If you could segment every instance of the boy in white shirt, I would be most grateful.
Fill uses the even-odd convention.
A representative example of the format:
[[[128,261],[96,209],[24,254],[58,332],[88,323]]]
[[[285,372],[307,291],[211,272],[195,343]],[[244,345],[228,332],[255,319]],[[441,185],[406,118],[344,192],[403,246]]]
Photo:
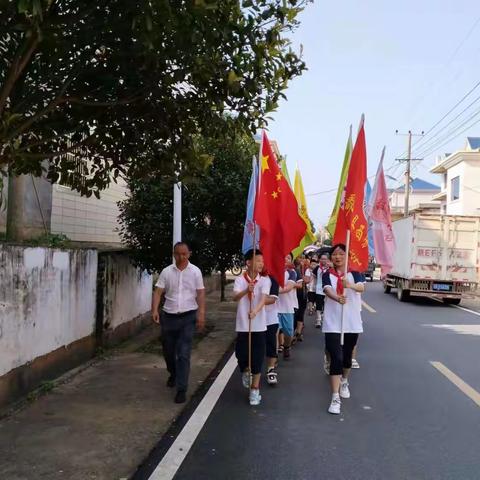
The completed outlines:
[[[237,335],[235,351],[242,377],[242,382],[245,387],[250,389],[249,401],[252,406],[259,405],[261,400],[259,386],[262,367],[265,354],[267,324],[266,319],[265,302],[270,290],[271,283],[269,278],[260,275],[264,267],[263,255],[258,249],[255,253],[255,265],[253,261],[254,251],[250,250],[245,254],[246,269],[243,274],[235,279],[234,288],[234,300],[238,302],[236,320],[236,329]],[[251,333],[251,373],[248,369],[249,362],[249,329]]]

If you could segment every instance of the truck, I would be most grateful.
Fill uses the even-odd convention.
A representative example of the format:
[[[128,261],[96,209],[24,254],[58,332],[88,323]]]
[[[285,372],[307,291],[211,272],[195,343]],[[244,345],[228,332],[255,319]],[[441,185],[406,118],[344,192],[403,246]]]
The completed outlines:
[[[383,278],[384,293],[389,293],[395,288],[398,300],[405,301],[414,296],[434,298],[443,302],[458,305],[463,297],[472,295],[477,287],[478,264],[479,258],[480,217],[470,216],[426,214],[414,214],[408,217],[393,222],[393,230],[396,246],[392,268]]]

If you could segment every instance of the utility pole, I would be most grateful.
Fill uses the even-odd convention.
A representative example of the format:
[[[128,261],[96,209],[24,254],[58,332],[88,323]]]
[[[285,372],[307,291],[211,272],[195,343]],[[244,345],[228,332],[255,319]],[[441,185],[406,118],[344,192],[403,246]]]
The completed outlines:
[[[182,182],[178,182],[174,183],[173,190],[173,245],[182,240]]]
[[[405,180],[405,188],[404,217],[409,217],[409,203],[410,189],[411,167],[411,161],[420,161],[424,159],[412,159],[411,156],[412,140],[412,136],[416,136],[420,137],[424,135],[423,131],[419,134],[413,134],[410,130],[405,134],[399,134],[398,130],[395,131],[397,135],[407,136],[408,138],[407,159],[396,159],[397,161],[406,163]]]

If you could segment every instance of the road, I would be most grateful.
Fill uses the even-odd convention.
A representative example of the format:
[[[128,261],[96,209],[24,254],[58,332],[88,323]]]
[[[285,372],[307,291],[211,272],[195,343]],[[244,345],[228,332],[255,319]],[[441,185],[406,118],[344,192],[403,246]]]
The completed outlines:
[[[322,370],[323,337],[313,326],[313,319],[307,317],[305,341],[294,348],[291,362],[280,362],[278,387],[263,386],[261,407],[249,407],[237,370],[232,375],[212,412],[175,476],[175,480],[253,480],[332,479],[365,480],[386,479],[479,480],[480,474],[480,316],[427,299],[402,304],[392,295],[383,294],[379,281],[369,285],[364,299],[374,312],[363,310],[365,333],[360,337],[358,358],[361,369],[353,372],[350,381],[352,398],[343,402],[341,416],[328,415],[327,410],[330,397],[327,377]],[[466,384],[454,384],[458,377]]]

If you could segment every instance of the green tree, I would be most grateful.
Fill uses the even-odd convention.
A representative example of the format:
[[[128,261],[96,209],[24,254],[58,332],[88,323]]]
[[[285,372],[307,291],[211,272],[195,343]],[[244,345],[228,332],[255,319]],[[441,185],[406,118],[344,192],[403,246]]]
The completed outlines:
[[[248,188],[251,172],[252,157],[258,149],[250,133],[231,131],[227,131],[222,137],[208,140],[197,139],[197,143],[203,150],[208,152],[212,161],[205,171],[186,186],[183,191],[183,238],[191,244],[193,252],[192,262],[196,264],[207,274],[214,269],[221,271],[222,281],[222,300],[224,296],[225,271],[233,266],[234,257],[240,254]],[[131,194],[129,199],[121,203],[122,239],[130,247],[134,260],[138,265],[151,271],[158,271],[171,262],[172,198],[173,183],[169,177],[154,177],[145,182],[133,181],[131,185]]]
[[[195,134],[213,138],[223,124],[223,114],[228,112],[251,131],[264,124],[284,93],[290,79],[300,74],[305,68],[303,61],[291,49],[287,34],[298,25],[298,15],[310,0],[20,0],[2,0],[0,10],[0,170],[8,169],[11,174],[42,173],[42,160],[49,159],[48,176],[54,182],[61,176],[83,194],[97,194],[121,173],[141,179],[153,173],[165,176],[194,175],[205,167],[207,158],[201,150],[196,149],[192,140]],[[86,158],[90,161],[78,169],[78,161]]]

